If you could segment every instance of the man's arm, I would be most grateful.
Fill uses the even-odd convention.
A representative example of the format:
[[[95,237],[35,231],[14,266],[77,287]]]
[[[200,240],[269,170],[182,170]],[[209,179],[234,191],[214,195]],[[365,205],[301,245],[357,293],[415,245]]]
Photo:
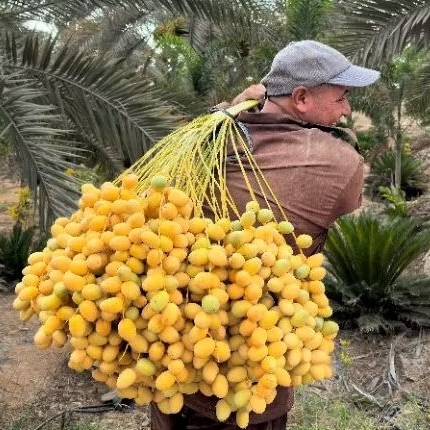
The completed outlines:
[[[245,89],[244,91],[239,94],[230,102],[223,101],[212,108],[214,110],[226,109],[231,106],[236,105],[247,100],[259,100],[259,109],[261,109],[264,104],[265,98],[265,91],[266,93],[265,87],[261,84],[253,84]]]
[[[341,216],[349,213],[353,212],[361,206],[362,195],[364,180],[364,174],[365,166],[362,159],[361,159],[356,168],[345,188],[342,193],[342,197],[339,201],[334,211],[334,216],[336,219]]]
[[[230,104],[235,105],[247,100],[259,100],[261,106],[264,105],[266,89],[265,89],[264,85],[260,84],[253,84],[247,88],[233,99]]]

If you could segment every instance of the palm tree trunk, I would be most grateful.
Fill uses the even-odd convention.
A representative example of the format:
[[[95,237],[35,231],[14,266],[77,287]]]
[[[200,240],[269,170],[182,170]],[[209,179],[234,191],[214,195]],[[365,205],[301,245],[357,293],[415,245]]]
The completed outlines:
[[[394,184],[396,188],[400,190],[401,186],[402,159],[402,133],[401,116],[403,93],[403,82],[401,82],[399,93],[399,97],[397,105],[397,128],[395,138],[395,165]]]

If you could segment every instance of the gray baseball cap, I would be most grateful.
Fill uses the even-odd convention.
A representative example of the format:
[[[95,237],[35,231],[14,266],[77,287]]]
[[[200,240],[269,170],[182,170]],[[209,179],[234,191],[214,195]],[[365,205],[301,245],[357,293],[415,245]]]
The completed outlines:
[[[277,53],[272,63],[271,70],[260,82],[266,87],[267,96],[286,95],[291,94],[296,87],[303,86],[310,88],[323,84],[330,84],[351,87],[364,87],[373,83],[381,76],[378,71],[354,65],[343,55],[338,51],[322,43],[310,40],[305,40],[291,43]]]

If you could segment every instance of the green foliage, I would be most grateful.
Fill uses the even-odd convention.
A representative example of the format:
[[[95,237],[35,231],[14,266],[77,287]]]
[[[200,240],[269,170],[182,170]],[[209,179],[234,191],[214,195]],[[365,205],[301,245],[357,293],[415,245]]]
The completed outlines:
[[[27,416],[23,415],[15,419],[10,423],[3,429],[1,430],[21,430],[24,428],[26,428],[28,423],[30,419]]]
[[[252,15],[247,14],[247,9],[238,9],[223,23],[216,25],[207,21],[185,19],[174,16],[165,19],[153,32],[153,36],[157,43],[144,73],[153,78],[157,86],[170,91],[172,100],[185,107],[188,115],[195,116],[207,111],[208,107],[225,100],[230,100],[250,84],[257,82],[267,73],[274,55],[283,47],[287,38],[285,26],[285,12],[280,5],[274,14],[261,7],[262,1],[259,7],[253,7]]]
[[[413,394],[408,393],[407,397],[407,402],[403,406],[401,411],[395,420],[396,426],[402,430],[427,430],[429,427],[430,416],[429,418],[428,402],[424,402]]]
[[[104,181],[108,180],[108,175],[104,166],[100,164],[96,164],[92,167],[89,167],[83,164],[79,164],[75,169],[67,169],[65,172],[66,175],[75,177],[82,183],[90,183],[96,186],[100,186]]]
[[[413,118],[417,119],[423,126],[428,126],[430,123],[430,84],[429,80],[430,72],[430,52],[427,50],[420,55],[421,61],[417,66],[408,82],[408,99],[406,100],[405,107],[406,114]]]
[[[9,155],[11,149],[10,144],[8,140],[3,138],[4,137],[0,137],[0,157],[3,157]]]
[[[32,225],[31,220],[33,211],[32,210],[32,201],[30,197],[30,191],[28,187],[22,187],[17,191],[18,197],[18,202],[14,205],[8,207],[8,213],[13,220],[17,223],[21,225],[25,225],[30,222]]]
[[[329,25],[328,15],[332,8],[332,0],[309,0],[305,1],[301,0],[291,0],[286,3],[286,11],[288,31],[291,39],[296,41],[309,39],[316,40],[321,39],[324,33],[327,29]]]
[[[405,401],[386,402],[383,408],[378,407],[374,402],[366,400],[363,396],[359,396],[353,391],[330,390],[329,394],[322,392],[318,387],[300,386],[295,389],[295,405],[289,416],[287,428],[293,430],[429,430],[428,403],[404,391]],[[399,409],[395,416],[387,416],[387,410],[391,407],[396,405]],[[349,377],[344,383],[350,387]],[[344,385],[338,384],[337,388]]]
[[[401,53],[405,47],[415,44],[420,47],[428,46],[429,40],[429,34],[427,28],[430,11],[428,1],[394,0],[379,1],[375,0],[363,0],[359,2],[355,0],[337,0],[334,5],[338,12],[338,19],[332,22],[332,30],[335,40],[345,54],[349,56],[359,56],[367,63],[371,62],[380,64],[397,54]]]
[[[388,204],[387,206],[386,213],[391,216],[400,217],[406,217],[408,213],[408,205],[406,199],[406,195],[403,190],[399,189],[392,185],[388,187],[381,186],[377,189],[383,198]]]
[[[20,223],[16,223],[13,227],[12,231],[8,234],[6,233],[0,234],[0,275],[7,280],[12,281],[18,279],[22,276],[22,269],[26,266],[28,257],[31,253],[43,248],[46,238],[41,235],[35,226],[30,227],[25,229]]]
[[[0,60],[4,73],[0,88],[2,95],[0,99],[0,122],[4,127],[3,132],[10,140],[15,152],[20,154],[19,161],[22,179],[31,189],[35,204],[39,209],[39,222],[45,229],[56,216],[69,215],[76,207],[76,202],[79,196],[79,179],[64,173],[68,168],[73,169],[94,153],[99,163],[103,164],[112,178],[124,170],[126,164],[136,160],[156,141],[175,128],[177,117],[171,104],[162,100],[161,91],[154,88],[151,80],[139,78],[133,70],[129,70],[118,60],[101,56],[96,57],[67,45],[58,46],[56,40],[35,35],[28,36],[24,42],[14,35],[6,35],[4,58]]]
[[[382,154],[373,161],[371,165],[371,173],[366,179],[365,183],[367,193],[372,197],[376,197],[380,186],[389,186],[394,183],[395,159],[396,156],[394,151],[389,151]],[[412,155],[404,153],[402,154],[401,173],[401,189],[404,190],[406,198],[416,197],[427,189],[427,180],[423,172],[423,168],[420,161]]]
[[[364,134],[370,133],[369,139],[375,138],[378,146],[384,144],[387,140],[395,126],[395,119],[393,113],[393,107],[389,90],[381,79],[374,84],[365,88],[355,89],[351,89],[349,95],[349,99],[354,111],[362,113],[371,119],[372,128],[368,132],[364,132]],[[370,152],[369,156],[374,155]]]
[[[430,248],[430,230],[422,228],[418,220],[411,218],[380,218],[364,212],[357,216],[348,215],[341,218],[329,232],[325,246],[328,274],[325,280],[328,295],[332,302],[336,317],[346,325],[358,326],[362,331],[390,330],[400,326],[430,326],[430,278],[406,273],[408,266]]]
[[[372,127],[365,131],[360,131],[356,133],[360,153],[366,161],[372,158],[373,155],[385,140],[383,133],[375,127]]]

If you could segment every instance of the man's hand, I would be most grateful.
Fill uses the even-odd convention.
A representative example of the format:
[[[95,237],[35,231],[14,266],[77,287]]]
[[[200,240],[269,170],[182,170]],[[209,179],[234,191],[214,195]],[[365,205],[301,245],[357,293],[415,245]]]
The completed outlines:
[[[253,84],[247,88],[241,93],[234,98],[231,102],[231,105],[235,105],[247,100],[260,100],[260,106],[264,105],[265,98],[265,94],[266,90],[263,84]]]

